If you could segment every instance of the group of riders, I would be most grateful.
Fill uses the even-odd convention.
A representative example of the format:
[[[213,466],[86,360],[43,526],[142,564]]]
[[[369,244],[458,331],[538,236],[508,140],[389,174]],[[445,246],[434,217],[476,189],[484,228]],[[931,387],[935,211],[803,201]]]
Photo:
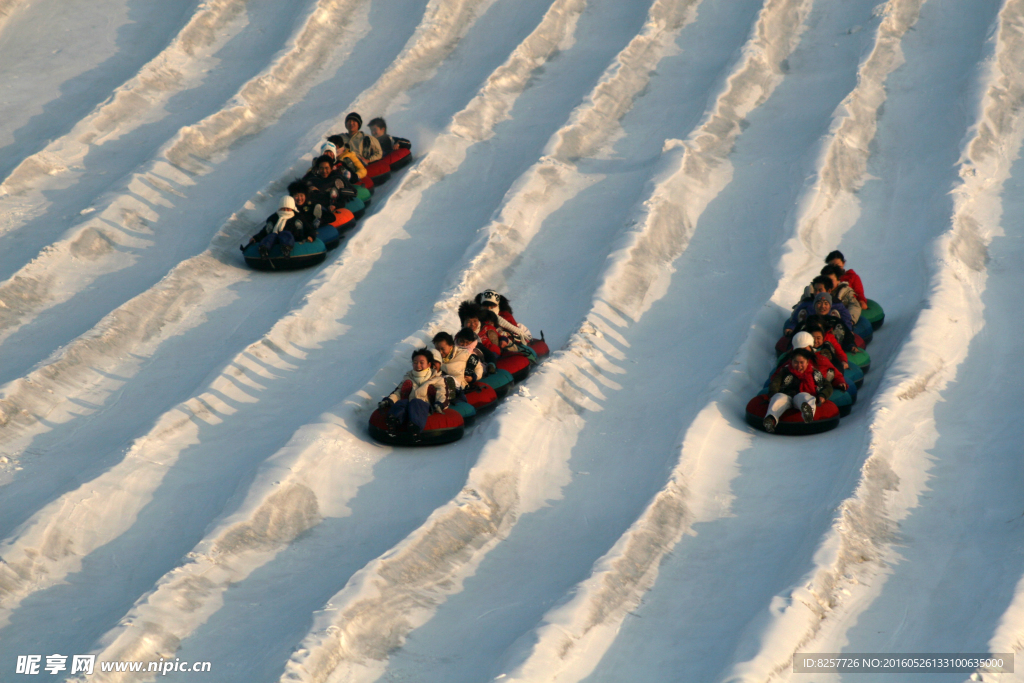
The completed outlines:
[[[483,388],[482,378],[496,371],[496,362],[511,355],[531,353],[529,343],[533,339],[529,330],[515,319],[508,298],[493,290],[485,290],[472,300],[461,302],[458,311],[461,327],[454,335],[443,330],[432,338],[433,349],[422,348],[412,351],[412,368],[395,389],[378,403],[378,409],[385,415],[389,432],[402,430],[417,433],[423,430],[431,413],[443,413],[452,404],[467,401],[467,394]]]
[[[861,352],[863,341],[854,331],[869,306],[860,277],[851,269],[845,268],[845,258],[840,251],[833,251],[825,257],[826,264],[808,286],[784,327],[784,334],[775,348],[779,353],[786,352],[770,379],[768,393],[770,397],[767,413],[763,420],[763,427],[769,433],[774,432],[783,414],[790,408],[798,409],[805,424],[813,421],[816,409],[832,396],[833,391],[847,391],[849,386],[843,373],[851,368],[848,355]]]
[[[371,170],[374,164],[390,157],[399,150],[408,150],[412,145],[407,139],[389,136],[384,118],[374,118],[369,122],[370,136],[362,131],[362,117],[353,111],[345,119],[345,133],[331,135],[321,147],[308,172],[288,185],[288,194],[281,199],[278,210],[267,219],[260,232],[250,238],[250,244],[257,243],[260,256],[267,257],[274,245],[280,245],[282,256],[289,257],[296,243],[313,242],[321,225],[335,225],[341,231],[354,224],[355,216],[344,207],[358,197],[360,187],[371,192],[374,186]]]

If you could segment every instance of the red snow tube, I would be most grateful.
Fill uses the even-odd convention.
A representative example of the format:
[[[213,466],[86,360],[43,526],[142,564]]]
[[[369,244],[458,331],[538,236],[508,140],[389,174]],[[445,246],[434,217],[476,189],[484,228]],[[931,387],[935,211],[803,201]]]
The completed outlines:
[[[803,422],[801,413],[793,408],[788,409],[782,416],[775,430],[775,434],[792,435],[802,435],[819,433],[833,429],[839,424],[840,416],[838,407],[832,401],[826,401],[816,408],[813,422],[807,423]],[[765,395],[757,395],[746,406],[746,420],[751,426],[763,431],[763,421],[768,412],[769,397]]]
[[[329,224],[338,229],[339,233],[354,226],[356,220],[354,214],[346,208],[339,208],[334,212],[335,216],[335,221]]]
[[[389,154],[384,156],[382,160],[387,163],[392,171],[398,170],[405,167],[411,160],[411,150],[406,148],[398,148]]]
[[[363,179],[356,182],[356,184],[364,187],[369,190],[373,190],[375,185],[372,179],[368,173]]]
[[[791,336],[783,335],[777,342],[775,346],[776,352],[780,354],[785,352],[789,350],[791,346]]]
[[[468,387],[465,391],[465,395],[468,403],[474,407],[478,412],[494,406],[498,400],[498,395],[494,388],[487,384],[482,382],[474,382],[472,386]]]
[[[530,371],[530,359],[524,355],[519,353],[515,353],[507,356],[503,356],[497,360],[495,364],[498,369],[504,370],[510,373],[515,381],[519,382],[526,378]]]
[[[378,185],[383,183],[390,179],[391,169],[386,160],[382,159],[366,165],[367,171],[367,177],[374,179],[374,184]]]
[[[535,339],[528,343],[532,350],[534,351],[538,358],[548,355],[550,351],[548,346],[543,339]]]
[[[395,432],[389,432],[385,414],[378,409],[373,412],[369,421],[369,434],[376,440],[390,445],[409,446],[436,445],[452,442],[462,438],[465,430],[463,418],[457,411],[450,408],[443,413],[432,413],[429,417],[425,427],[421,432],[416,433],[404,427]]]

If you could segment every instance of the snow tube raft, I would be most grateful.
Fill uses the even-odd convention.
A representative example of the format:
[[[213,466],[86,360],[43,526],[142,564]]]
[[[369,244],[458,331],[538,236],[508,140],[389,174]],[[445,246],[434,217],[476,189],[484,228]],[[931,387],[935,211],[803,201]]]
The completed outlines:
[[[418,433],[411,430],[404,426],[396,432],[389,432],[385,414],[378,408],[372,413],[369,423],[369,432],[371,437],[382,443],[399,446],[415,446],[438,445],[452,442],[459,439],[464,435],[465,423],[463,418],[458,411],[448,407],[444,413],[431,413],[423,430]]]
[[[286,257],[282,255],[280,245],[276,245],[272,248],[268,257],[264,257],[259,254],[258,244],[252,243],[242,249],[246,263],[251,267],[258,270],[293,270],[312,266],[321,263],[326,257],[327,248],[324,242],[319,238],[311,242],[303,242],[295,244],[290,256]]]
[[[340,234],[337,228],[332,225],[326,225],[319,227],[317,233],[318,237],[325,245],[326,250],[328,251],[332,250],[338,246],[340,242]]]
[[[544,339],[542,334],[541,338],[532,340],[529,344],[530,348],[534,351],[535,355],[539,358],[547,356],[550,352],[549,348]]]
[[[859,388],[863,384],[864,374],[860,367],[855,364],[851,364],[849,368],[842,370],[844,377],[847,381],[847,383]]]
[[[517,352],[509,355],[500,357],[495,364],[498,369],[505,370],[513,377],[514,381],[519,382],[523,381],[529,374],[532,364],[530,357],[524,353]]]
[[[392,171],[400,170],[410,163],[412,159],[411,150],[406,148],[399,148],[382,158],[382,161],[386,162]]]
[[[877,330],[884,324],[885,314],[883,309],[875,300],[867,299],[869,307],[868,309],[862,312],[862,319],[866,317],[873,329]]]
[[[800,412],[793,408],[788,409],[781,417],[775,431],[778,435],[805,435],[819,433],[830,430],[838,426],[840,419],[839,407],[831,401],[827,401],[816,407],[815,413],[813,422],[804,423]],[[763,421],[767,413],[769,399],[768,395],[757,395],[747,404],[745,418],[748,423],[756,429],[764,431]]]
[[[848,363],[853,367],[855,365],[861,369],[862,373],[866,373],[870,368],[871,360],[870,355],[865,351],[863,350],[856,353],[847,352]]]
[[[483,378],[478,382],[487,384],[493,388],[496,394],[499,399],[504,398],[510,391],[514,383],[514,379],[510,373],[499,368],[497,371]]]
[[[362,200],[356,198],[349,201],[345,204],[345,209],[352,213],[355,219],[361,219],[365,213],[366,205]]]
[[[462,401],[450,404],[451,409],[459,413],[462,417],[465,425],[471,424],[475,420],[476,412],[474,406],[467,402],[460,402]]]
[[[464,391],[467,402],[472,405],[476,412],[481,412],[489,409],[495,407],[499,399],[497,392],[491,385],[481,381],[475,383]]]
[[[853,330],[854,334],[860,337],[866,346],[872,339],[874,330],[869,321],[862,315],[854,326]]]
[[[382,159],[366,165],[367,173],[367,177],[373,180],[373,186],[384,184],[391,176],[391,167],[383,158]]]
[[[372,188],[368,188],[364,186],[356,186],[356,199],[358,199],[364,203],[364,205],[368,205],[370,202],[372,195],[373,195]]]
[[[338,230],[339,234],[345,232],[355,226],[356,218],[353,212],[346,208],[338,208],[335,212],[335,220],[328,225],[332,226]],[[328,246],[328,251],[334,247]],[[326,245],[327,240],[324,240]]]

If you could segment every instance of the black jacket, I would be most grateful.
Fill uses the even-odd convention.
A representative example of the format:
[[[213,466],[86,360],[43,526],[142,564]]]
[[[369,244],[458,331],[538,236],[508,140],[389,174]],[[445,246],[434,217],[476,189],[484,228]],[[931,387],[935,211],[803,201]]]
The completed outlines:
[[[290,232],[294,236],[297,243],[305,241],[308,237],[317,238],[317,233],[316,229],[311,222],[305,220],[302,214],[298,213],[285,223],[285,225],[282,230]],[[256,234],[253,238],[256,242],[259,242],[270,234],[274,229],[278,221],[278,216],[276,212],[269,216],[260,232]]]

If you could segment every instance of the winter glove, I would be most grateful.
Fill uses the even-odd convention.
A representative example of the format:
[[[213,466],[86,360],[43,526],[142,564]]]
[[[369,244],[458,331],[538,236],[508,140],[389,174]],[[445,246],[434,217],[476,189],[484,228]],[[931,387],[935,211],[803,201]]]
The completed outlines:
[[[445,412],[444,406],[438,403],[434,403],[431,408],[432,412],[440,414]]]
[[[318,220],[322,218],[322,208],[320,204],[317,204],[314,208],[313,213],[316,219],[318,219]]]
[[[378,409],[384,412],[388,411],[394,405],[390,398],[385,398],[378,403]]]

